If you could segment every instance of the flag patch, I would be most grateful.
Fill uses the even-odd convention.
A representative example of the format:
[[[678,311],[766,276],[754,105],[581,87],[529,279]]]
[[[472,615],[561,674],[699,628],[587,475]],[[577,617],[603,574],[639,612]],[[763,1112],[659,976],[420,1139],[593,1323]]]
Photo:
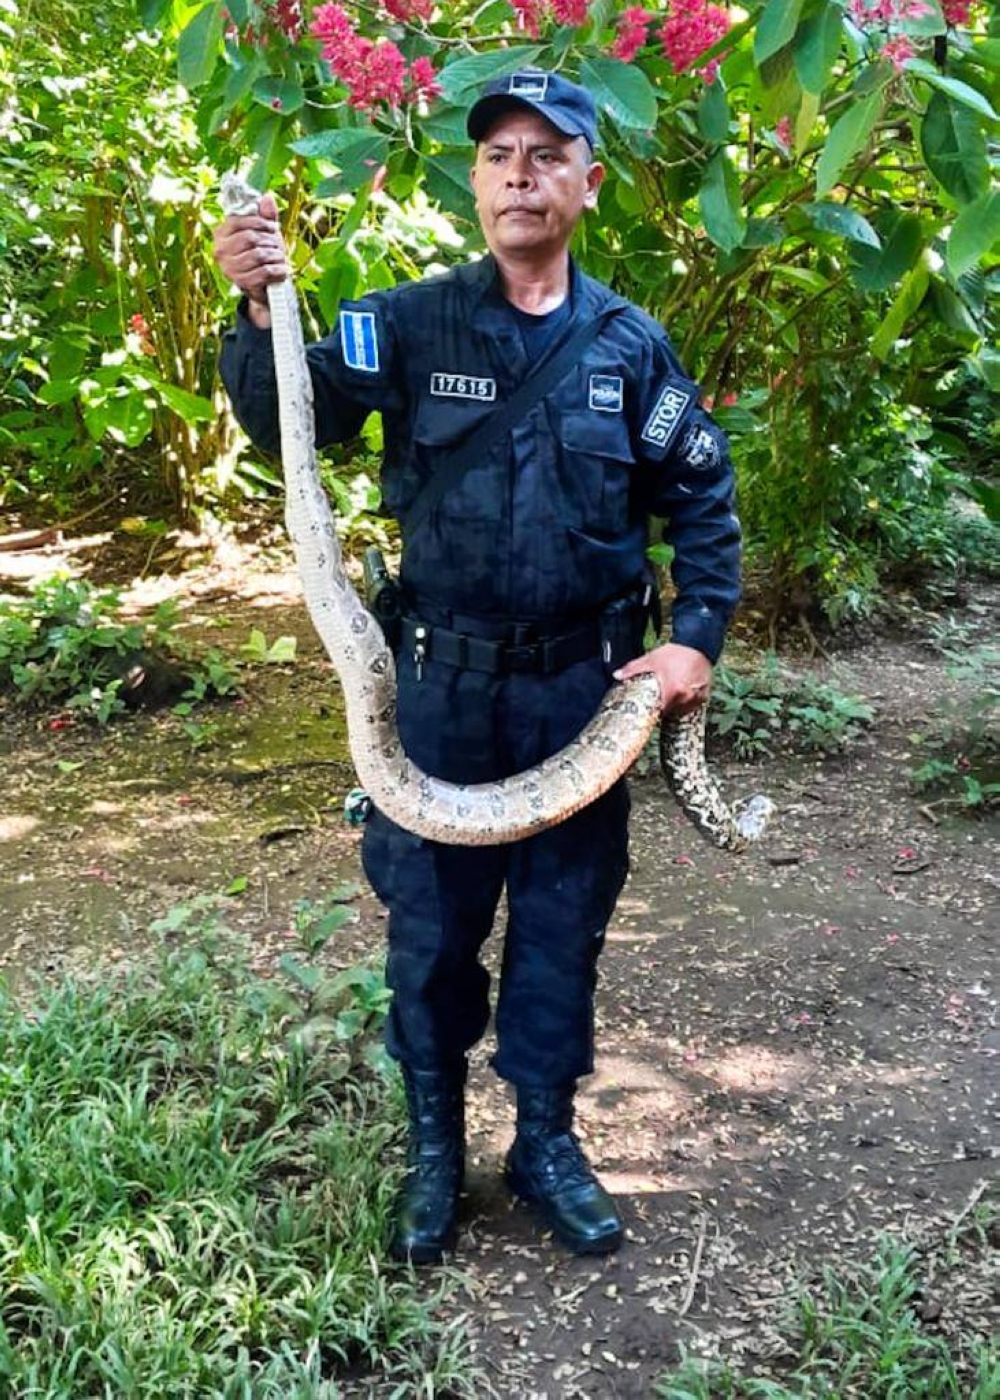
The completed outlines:
[[[589,380],[589,407],[595,411],[619,413],[623,411],[623,378],[618,376],[591,374]]]
[[[527,99],[544,101],[546,97],[549,75],[545,73],[519,72],[511,75],[508,90],[510,95]]]
[[[377,334],[374,314],[370,312],[342,311],[340,318],[340,329],[342,348],[345,364],[352,369],[370,373],[377,373],[380,366]]]
[[[643,439],[658,447],[664,448],[668,446],[680,422],[685,410],[693,400],[693,394],[689,391],[678,389],[668,384],[661,393],[641,435]]]
[[[442,372],[432,372],[430,392],[435,396],[465,398],[488,402],[496,400],[497,388],[495,379]]]

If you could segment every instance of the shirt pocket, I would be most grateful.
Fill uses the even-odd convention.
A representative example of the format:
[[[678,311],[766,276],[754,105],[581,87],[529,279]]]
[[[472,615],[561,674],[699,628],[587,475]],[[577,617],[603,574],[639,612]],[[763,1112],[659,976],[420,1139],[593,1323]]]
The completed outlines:
[[[419,401],[413,425],[413,451],[417,472],[422,483],[429,483],[453,451],[461,451],[470,438],[496,409],[496,403],[478,401],[472,398],[442,397],[423,395]],[[451,519],[499,521],[504,516],[507,490],[503,448],[495,446],[486,456],[481,453],[461,471],[436,507],[438,514]]]
[[[629,520],[629,499],[635,460],[625,417],[618,413],[605,413],[586,408],[564,410],[560,419],[559,434],[567,479],[573,483],[573,496],[581,504],[581,528],[615,536],[627,528]]]

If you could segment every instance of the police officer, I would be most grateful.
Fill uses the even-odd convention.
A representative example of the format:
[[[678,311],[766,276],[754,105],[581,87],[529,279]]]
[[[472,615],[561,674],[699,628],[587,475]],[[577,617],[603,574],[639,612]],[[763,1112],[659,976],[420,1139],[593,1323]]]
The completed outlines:
[[[334,332],[309,349],[319,446],[354,436],[371,410],[382,413],[385,447],[382,483],[385,507],[403,523],[401,582],[406,612],[397,663],[399,733],[406,751],[425,771],[458,784],[499,780],[538,763],[568,743],[591,717],[613,676],[655,673],[665,708],[684,710],[703,704],[738,592],[739,545],[728,450],[657,322],[578,270],[567,249],[580,216],[596,206],[604,169],[594,157],[597,111],[589,93],[558,74],[529,69],[487,84],[468,114],[468,134],[477,145],[471,183],[490,256],[432,278],[343,304]],[[412,836],[375,811],[366,828],[362,858],[372,885],[389,910],[387,978],[394,994],[387,1025],[387,1049],[401,1063],[410,1114],[409,1166],[399,1207],[393,1251],[416,1262],[436,1261],[454,1242],[463,1169],[466,1054],[487,1028],[489,976],[478,959],[505,888],[508,913],[496,1014],[496,1072],[516,1087],[518,1128],[505,1166],[508,1184],[574,1253],[604,1253],[619,1246],[623,1230],[614,1202],[596,1178],[572,1129],[575,1081],[593,1070],[593,992],[605,928],[626,875],[628,795],[624,781],[566,822],[523,841],[487,848],[452,848]],[[222,373],[240,420],[260,447],[277,451],[279,432],[265,287],[288,273],[273,200],[265,195],[258,215],[226,219],[216,234],[218,265],[246,294],[223,348]],[[600,329],[557,383],[456,479],[419,521],[418,501],[444,460],[588,322]],[[667,518],[676,590],[670,642],[641,655],[648,596],[645,550],[649,515]]]

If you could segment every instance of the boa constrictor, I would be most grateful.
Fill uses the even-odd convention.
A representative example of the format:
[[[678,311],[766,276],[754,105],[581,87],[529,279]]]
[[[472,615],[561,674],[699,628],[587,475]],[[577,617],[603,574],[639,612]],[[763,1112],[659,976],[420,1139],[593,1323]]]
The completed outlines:
[[[572,743],[540,765],[500,782],[455,786],[420,771],[402,750],[396,728],[394,659],[375,618],[366,610],[347,577],[330,507],[321,483],[316,457],[312,390],[296,294],[290,279],[268,287],[286,499],[286,523],[301,576],[305,601],[314,625],[339,675],[345,697],[350,749],[358,777],[381,812],[411,832],[438,842],[466,845],[498,844],[527,837],[570,816],[609,789],[637,758],[660,717],[659,684],[649,673],[611,688],[592,720]],[[704,750],[705,708],[683,717],[666,717],[661,724],[660,753],[664,775],[681,809],[712,844],[737,851],[761,836],[773,809],[769,799],[758,796],[734,809],[724,801],[706,767]],[[223,177],[221,201],[226,214],[256,214],[261,195],[232,173]]]

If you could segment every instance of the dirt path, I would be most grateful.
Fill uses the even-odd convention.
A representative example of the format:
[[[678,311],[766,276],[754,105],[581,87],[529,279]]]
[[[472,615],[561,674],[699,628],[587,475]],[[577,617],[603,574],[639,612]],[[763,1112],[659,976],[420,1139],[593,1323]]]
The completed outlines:
[[[451,1307],[466,1314],[495,1394],[507,1398],[644,1397],[683,1345],[767,1357],[778,1348],[776,1303],[807,1267],[870,1254],[873,1237],[951,1219],[996,1170],[999,1032],[993,1019],[1000,825],[994,820],[926,820],[907,785],[915,707],[932,708],[943,683],[940,663],[913,633],[840,659],[836,683],[874,699],[874,730],[844,758],[721,765],[730,792],[763,786],[779,801],[783,823],[766,850],[736,861],[708,849],[678,816],[653,777],[634,783],[633,871],[608,936],[599,1000],[599,1070],[581,1094],[580,1130],[605,1181],[623,1200],[629,1244],[606,1262],[566,1259],[505,1196],[498,1168],[510,1135],[512,1106],[486,1066],[490,1045],[479,1047],[474,1062],[469,1190],[457,1263],[467,1276]],[[282,571],[223,578],[213,573],[159,586],[181,590],[191,625],[235,647],[253,625],[300,634],[302,657],[293,670],[257,672],[247,701],[219,713],[216,743],[196,752],[172,718],[143,716],[104,733],[1,711],[0,961],[15,979],[28,967],[54,973],[104,957],[132,957],[150,919],[182,900],[247,878],[246,891],[232,900],[232,920],[252,930],[263,962],[287,941],[294,903],[359,877],[358,834],[339,815],[350,782],[334,686]],[[367,893],[358,900],[360,919],[331,951],[340,963],[380,947],[382,913]],[[970,1282],[970,1299],[951,1298],[946,1309],[988,1330],[987,1307]]]

